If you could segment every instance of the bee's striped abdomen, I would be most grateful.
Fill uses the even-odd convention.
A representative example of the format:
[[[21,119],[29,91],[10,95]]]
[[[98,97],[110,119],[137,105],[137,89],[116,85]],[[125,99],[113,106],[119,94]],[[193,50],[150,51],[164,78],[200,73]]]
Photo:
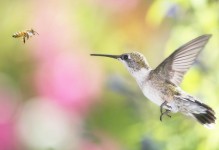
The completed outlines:
[[[26,36],[26,32],[20,31],[22,32],[17,32],[12,35],[12,37],[17,38]]]

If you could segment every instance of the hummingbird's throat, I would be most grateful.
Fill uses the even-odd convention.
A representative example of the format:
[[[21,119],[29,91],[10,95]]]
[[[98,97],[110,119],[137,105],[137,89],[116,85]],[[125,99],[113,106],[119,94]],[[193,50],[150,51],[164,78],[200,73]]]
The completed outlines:
[[[141,82],[142,82],[146,79],[149,74],[151,70],[152,69],[144,67],[140,68],[138,68],[127,66],[129,65],[125,62],[122,62],[125,66],[131,75],[135,78],[138,83]]]
[[[146,78],[147,78],[150,72],[150,70],[143,68],[137,71],[134,71],[133,70],[132,75],[136,80],[138,82],[144,82]]]

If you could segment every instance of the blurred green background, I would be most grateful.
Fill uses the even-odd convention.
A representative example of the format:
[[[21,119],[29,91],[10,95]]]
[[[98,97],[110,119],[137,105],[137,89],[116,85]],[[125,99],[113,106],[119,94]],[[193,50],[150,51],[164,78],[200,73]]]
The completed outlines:
[[[164,0],[82,0],[66,1],[50,0],[46,1],[40,0],[36,1],[16,0],[11,1],[1,0],[0,5],[0,42],[0,150],[207,150],[219,150],[219,127],[217,123],[214,130],[208,130],[195,121],[179,114],[173,114],[171,119],[165,117],[162,123],[159,119],[160,113],[158,107],[144,97],[134,80],[122,64],[117,61],[105,58],[89,57],[90,53],[120,54],[125,52],[138,51],[145,55],[150,65],[154,68],[166,57],[181,45],[203,34],[213,34],[212,38],[199,56],[195,64],[186,75],[181,88],[199,98],[214,109],[218,119],[219,106],[219,0],[213,0]],[[30,38],[24,45],[21,39],[12,38],[13,33],[31,28],[35,30],[40,34]]]

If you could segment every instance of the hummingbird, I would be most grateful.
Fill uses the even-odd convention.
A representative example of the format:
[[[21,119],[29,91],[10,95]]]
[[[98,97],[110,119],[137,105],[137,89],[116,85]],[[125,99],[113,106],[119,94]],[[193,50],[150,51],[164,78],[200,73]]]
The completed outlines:
[[[208,128],[214,127],[216,119],[214,110],[210,107],[202,102],[197,98],[187,93],[180,88],[180,84],[184,76],[189,69],[195,61],[198,55],[205,46],[209,40],[212,34],[205,34],[194,39],[188,42],[177,49],[168,57],[154,69],[150,67],[146,59],[142,54],[138,52],[134,52],[126,53],[120,55],[98,54],[89,54],[92,56],[100,56],[112,58],[119,60],[126,67],[129,72],[134,78],[142,91],[145,97],[156,104],[160,107],[160,120],[161,122],[164,115],[171,117],[169,113],[181,113],[185,115],[193,118],[203,125]]]

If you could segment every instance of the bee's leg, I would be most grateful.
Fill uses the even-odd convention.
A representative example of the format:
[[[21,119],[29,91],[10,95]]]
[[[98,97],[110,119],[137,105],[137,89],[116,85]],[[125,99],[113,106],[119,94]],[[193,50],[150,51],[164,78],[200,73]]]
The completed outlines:
[[[23,37],[23,41],[25,44],[25,37]]]
[[[171,118],[172,117],[168,114],[172,111],[168,110],[164,111],[166,112],[161,113],[160,117],[160,121],[162,121],[163,114],[164,115],[166,115]]]

